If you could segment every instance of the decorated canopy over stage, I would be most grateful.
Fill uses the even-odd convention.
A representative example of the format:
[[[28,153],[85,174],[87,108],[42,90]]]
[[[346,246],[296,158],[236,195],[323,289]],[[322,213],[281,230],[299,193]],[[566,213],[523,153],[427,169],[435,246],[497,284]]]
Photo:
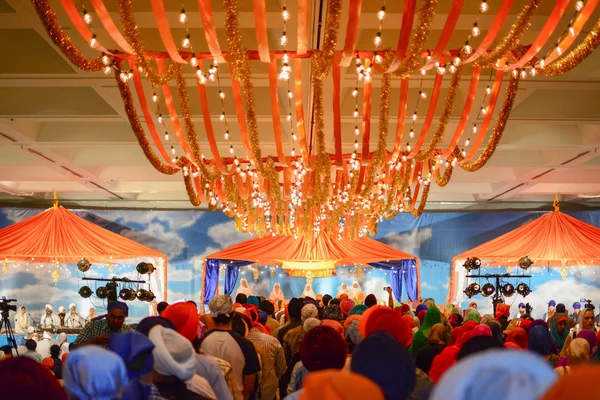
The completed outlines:
[[[60,264],[75,264],[84,258],[92,263],[109,265],[119,262],[126,262],[137,263],[136,258],[152,259],[156,268],[156,272],[150,280],[150,286],[158,298],[166,300],[167,290],[167,258],[165,254],[140,244],[125,237],[105,229],[80,217],[76,214],[58,205],[56,201],[54,207],[34,216],[0,230],[0,258],[4,269],[10,264],[25,263],[55,264],[57,268],[53,271],[52,276],[56,281],[59,275],[58,270]]]
[[[416,256],[403,252],[373,239],[364,237],[356,240],[337,240],[321,234],[316,240],[308,241],[301,237],[296,239],[290,236],[269,236],[261,238],[256,237],[209,255],[205,258],[203,277],[202,299],[205,304],[213,298],[217,290],[219,272],[221,265],[225,265],[225,294],[231,294],[237,281],[239,268],[251,264],[267,266],[280,265],[284,272],[291,277],[317,278],[333,276],[337,266],[361,266],[381,268],[391,271],[390,281],[395,297],[399,300],[401,296],[403,279],[408,296],[414,301],[420,296],[419,273],[419,261]]]
[[[555,210],[533,221],[488,242],[455,256],[452,262],[449,291],[449,299],[454,302],[463,293],[466,271],[461,265],[467,258],[476,257],[481,260],[482,265],[491,266],[516,266],[521,257],[528,256],[533,262],[532,267],[562,267],[562,276],[566,277],[569,266],[600,266],[600,229],[570,216],[560,212],[555,204]]]

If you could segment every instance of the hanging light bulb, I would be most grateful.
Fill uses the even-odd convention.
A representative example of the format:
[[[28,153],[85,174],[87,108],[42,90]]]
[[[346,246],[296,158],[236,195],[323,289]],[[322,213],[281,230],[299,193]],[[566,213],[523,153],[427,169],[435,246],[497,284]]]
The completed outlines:
[[[230,152],[232,154],[234,154],[234,149],[232,145],[230,145],[229,153]]]
[[[293,114],[289,113],[286,118],[289,123],[292,119],[292,115]]]
[[[352,91],[352,95],[353,97],[357,97],[358,93],[358,88],[356,88]]]
[[[102,61],[103,65],[107,66],[108,65],[110,64],[110,59],[107,55],[103,53],[102,57]]]
[[[95,48],[97,44],[97,38],[95,32],[92,36],[91,40],[89,41],[89,45],[91,48]]]
[[[416,111],[413,113],[412,120],[415,121],[417,120],[417,113]]]
[[[287,22],[290,18],[290,14],[286,7],[287,6],[283,6],[282,11],[282,19]]]
[[[487,12],[489,8],[489,5],[487,4],[487,0],[483,0],[480,5],[480,11],[483,13]]]
[[[156,93],[154,92],[152,96],[152,101],[155,103],[157,103],[158,99],[158,97]]]
[[[200,84],[205,85],[206,83],[206,78],[203,73],[202,75],[200,72],[200,75],[199,80]]]
[[[171,147],[171,152],[174,156],[175,154],[175,149],[172,145]]]
[[[559,55],[562,55],[563,52],[562,49],[559,44],[556,44],[556,50]]]
[[[486,87],[486,93],[488,96],[491,92],[491,89],[489,85]]]
[[[427,98],[427,94],[424,92],[420,90],[419,93],[419,94],[422,99],[426,99]]]
[[[410,151],[411,151],[412,148],[411,148],[410,144],[407,143],[407,150]]]
[[[184,8],[182,8],[180,13],[179,16],[179,21],[181,24],[185,24],[187,21],[187,17],[186,12]]]
[[[288,39],[284,30],[283,33],[280,39],[280,42],[281,46],[286,46],[288,43]]]
[[[414,130],[411,128],[409,133],[409,137],[412,138],[414,138]]]
[[[474,124],[472,130],[472,131],[474,134],[477,133],[477,126],[478,125]]]
[[[468,137],[465,142],[465,146],[469,146],[470,142],[470,140]]]
[[[460,56],[459,58],[458,56],[453,59],[453,65],[458,66],[462,63],[461,62]]]
[[[376,63],[381,64],[383,60],[382,56],[376,52],[374,52],[374,58]]]
[[[456,66],[453,64],[451,64],[448,68],[449,72],[452,74],[454,74],[457,70]]]
[[[473,26],[472,31],[471,33],[473,37],[478,37],[480,34],[480,28],[479,30],[478,25],[476,21]]]
[[[144,72],[144,70],[142,66],[138,66],[138,69],[139,73],[143,74]]]
[[[219,119],[220,117],[220,121],[224,121],[225,120],[225,116],[226,116],[224,111],[223,111],[220,116]]]
[[[537,73],[536,69],[533,66],[530,70],[530,75],[533,77],[535,77]]]
[[[225,99],[225,93],[223,91],[219,90],[219,95],[220,99]]]
[[[355,108],[354,113],[353,111],[353,115],[356,119],[359,115],[358,108]]]
[[[578,0],[575,5],[575,8],[577,12],[579,12],[583,9],[584,3],[584,1],[582,0]]]
[[[377,16],[377,17],[379,21],[383,21],[385,17],[385,6],[381,6],[383,7],[378,11]]]
[[[360,133],[360,131],[357,125],[355,125],[354,132],[355,135],[359,135]]]
[[[526,79],[527,75],[527,72],[525,70],[521,70],[520,74],[521,78],[522,79]]]
[[[446,68],[443,66],[441,66],[437,68],[437,73],[441,75],[445,75],[446,71]]]
[[[540,67],[540,68],[544,68],[545,64],[545,56],[543,57],[542,58],[539,63]]]
[[[204,76],[203,72],[200,68],[200,66],[196,66],[196,75],[198,79],[199,79]]]
[[[354,148],[357,149],[358,149],[359,145],[357,140],[355,140],[354,144]]]
[[[295,148],[293,148],[291,152],[291,156],[294,157],[295,157]]]
[[[108,65],[104,67],[103,71],[105,75],[109,75],[112,71],[112,67],[109,65]]]
[[[190,60],[190,64],[195,67],[198,66],[198,61],[195,55],[195,53],[192,53],[192,56]]]
[[[214,82],[216,78],[215,74],[210,74],[208,77],[211,82]]]
[[[488,110],[484,107],[481,107],[481,113],[482,115],[486,115],[487,111]]]
[[[288,55],[286,50],[284,50],[282,58],[282,60],[284,64],[288,64],[289,62],[289,55]]]
[[[182,41],[182,43],[181,43],[183,48],[189,48],[190,46],[190,39],[191,37],[188,33]]]
[[[297,141],[297,136],[296,134],[292,132],[292,139],[294,142]]]
[[[226,132],[225,131],[224,136],[225,140],[229,140],[230,134],[229,136],[229,132],[227,129]]]
[[[576,32],[575,31],[574,27],[570,24],[569,25],[568,30],[570,35],[573,37],[574,37]]]
[[[465,54],[470,55],[472,52],[472,47],[470,46],[468,41],[466,41],[464,46],[463,49],[465,53]]]
[[[514,69],[516,70],[512,70],[512,73],[513,77],[517,77],[518,75],[518,70]]]
[[[165,135],[164,133],[165,137],[165,140],[168,141],[169,141],[169,133],[165,131]]]
[[[382,40],[381,37],[381,32],[377,32],[377,34],[374,39],[373,42],[375,46],[379,46],[380,45]]]
[[[128,80],[133,78],[133,71],[131,68],[127,73]]]
[[[125,72],[121,72],[119,75],[120,79],[123,83],[126,83],[128,80],[127,74]]]
[[[88,25],[91,25],[92,21],[92,17],[91,16],[85,8],[84,7],[82,14],[83,14],[83,18],[84,22]]]
[[[293,98],[293,92],[289,90],[288,91],[288,98],[291,99]]]
[[[157,118],[157,122],[160,124],[164,123],[163,122],[163,118],[161,113],[160,112]]]
[[[424,75],[422,76],[426,75],[427,71],[425,68],[422,68],[420,71],[421,75]]]

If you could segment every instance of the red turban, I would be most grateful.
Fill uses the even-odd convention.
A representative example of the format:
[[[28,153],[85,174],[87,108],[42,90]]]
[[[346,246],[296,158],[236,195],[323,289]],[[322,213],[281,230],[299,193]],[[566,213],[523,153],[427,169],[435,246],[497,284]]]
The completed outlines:
[[[483,336],[491,337],[492,333],[490,327],[484,324],[479,324],[471,331],[472,333],[472,337]]]
[[[447,371],[456,363],[459,351],[459,348],[456,346],[448,346],[439,354],[434,358],[429,372],[429,376],[435,385],[442,377],[446,371]]]
[[[15,399],[19,398],[26,399],[37,399],[68,400],[65,392],[56,378],[47,368],[27,357],[7,358],[0,362],[0,388],[2,388],[2,397],[5,398]]]
[[[416,327],[415,326],[414,317],[408,314],[404,314],[406,315],[402,315],[402,319],[409,328],[411,330]]]
[[[402,346],[407,347],[411,344],[413,336],[413,332],[397,313],[395,313],[392,309],[385,307],[376,307],[370,314],[365,322],[365,337],[369,336],[372,333],[379,331],[386,332],[396,339]]]
[[[418,320],[419,318],[420,324],[422,326],[425,319],[426,313],[427,315],[427,310],[421,310],[417,315]]]
[[[501,303],[496,305],[496,317],[493,319],[497,321],[502,317],[510,318],[510,306],[506,304]]]
[[[329,370],[309,374],[305,379],[303,385],[303,390],[300,396],[300,400],[319,400],[323,399],[336,400],[365,399],[376,400],[384,400],[384,396],[379,386],[369,379],[359,374],[340,371]]]
[[[410,311],[411,309],[410,305],[405,303],[401,305],[402,313],[404,314]]]
[[[349,299],[349,296],[346,294],[341,294],[339,297],[340,301],[341,300]]]
[[[334,329],[328,326],[317,326],[306,332],[304,338],[301,343],[299,352],[301,361],[306,369],[311,372],[327,369],[342,369],[345,365],[347,353],[347,346],[344,338]]]
[[[170,305],[166,308],[161,316],[166,319],[172,322],[175,327],[177,332],[192,342],[198,337],[199,329],[199,318],[197,310],[193,304],[185,302],[186,303],[177,303]]]
[[[448,345],[450,346],[455,345],[460,341],[460,338],[463,332],[461,327],[455,329],[453,329],[451,333]]]
[[[333,329],[343,337],[344,335],[344,329],[341,323],[337,321],[328,319],[324,319],[326,320],[321,321],[320,325],[329,327]]]
[[[519,327],[514,327],[509,333],[506,339],[506,343],[515,343],[520,349],[524,350],[528,348],[529,341],[527,332],[523,328]]]
[[[51,357],[47,357],[42,360],[42,365],[48,369],[49,370],[53,370],[54,366],[54,361]]]
[[[349,312],[355,305],[353,301],[349,299],[345,299],[341,301],[340,306],[341,311],[344,316],[347,316]]]

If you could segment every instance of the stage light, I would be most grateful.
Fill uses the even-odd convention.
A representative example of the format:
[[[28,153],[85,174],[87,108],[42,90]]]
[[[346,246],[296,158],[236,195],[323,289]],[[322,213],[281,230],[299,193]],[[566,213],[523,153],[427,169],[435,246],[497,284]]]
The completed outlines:
[[[527,269],[533,264],[533,262],[528,256],[524,256],[519,259],[518,266],[521,268],[526,270]]]
[[[83,258],[77,263],[77,267],[79,271],[84,272],[88,271],[91,267],[91,264],[87,259]]]
[[[473,258],[468,258],[463,265],[468,271],[471,271],[479,269],[481,265],[481,260],[475,257],[471,257]]]
[[[140,274],[151,274],[154,272],[155,268],[152,263],[140,262],[136,267],[137,272]]]
[[[518,294],[524,297],[525,297],[531,293],[531,290],[527,284],[523,283],[519,283],[516,290]]]
[[[480,285],[477,283],[472,283],[465,289],[464,293],[470,298],[480,293]]]
[[[510,297],[514,295],[515,291],[515,289],[513,285],[509,283],[507,283],[503,285],[501,289],[501,293],[506,297]]]
[[[496,290],[493,284],[489,283],[487,283],[482,287],[481,292],[482,296],[484,297],[488,297],[494,294]]]
[[[100,287],[99,286],[96,290],[96,296],[101,299],[104,299],[108,297],[108,289],[104,286]]]
[[[92,290],[88,286],[84,286],[79,289],[79,293],[81,297],[85,298],[89,298],[92,294]]]
[[[120,298],[125,301],[132,301],[136,299],[136,293],[134,290],[125,288],[120,290],[119,295]]]
[[[155,296],[152,291],[143,289],[141,289],[137,291],[136,295],[139,301],[152,302],[155,298]]]

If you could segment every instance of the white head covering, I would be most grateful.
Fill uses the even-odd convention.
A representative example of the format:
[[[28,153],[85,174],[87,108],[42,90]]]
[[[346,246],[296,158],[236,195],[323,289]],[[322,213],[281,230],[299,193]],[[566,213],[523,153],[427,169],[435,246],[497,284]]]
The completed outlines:
[[[246,287],[248,287],[248,283],[246,278],[242,278],[240,282],[241,286]]]
[[[305,321],[310,318],[314,318],[318,317],[318,311],[317,307],[313,304],[305,304],[301,310],[301,321]]]
[[[50,311],[53,311],[53,309],[52,305],[48,304],[46,304],[45,307],[45,309],[50,309]]]
[[[246,278],[242,278],[240,282],[240,285],[238,289],[237,294],[242,293],[247,295],[248,296],[254,295],[253,294],[252,289],[248,286],[248,282],[247,282]]]
[[[45,339],[52,339],[52,337],[48,331],[44,331],[43,334],[42,338]]]
[[[363,292],[358,281],[354,281],[351,288],[348,290],[348,294],[349,298],[354,299],[362,292]]]
[[[71,310],[71,308],[75,307],[76,309],[76,304],[74,303],[70,303],[69,306],[69,310]]]
[[[320,325],[321,321],[317,318],[307,318],[304,322],[303,324],[303,328],[304,332],[308,332],[311,329],[319,325]]]
[[[154,370],[161,375],[170,376],[174,376],[181,380],[186,381],[190,380],[195,374],[195,351],[190,341],[172,329],[165,328],[161,325],[157,325],[150,330],[148,337],[155,346],[153,351],[154,361]]]
[[[59,314],[65,312],[65,308],[62,306],[61,305],[58,309],[58,312]]]
[[[547,391],[557,378],[549,363],[545,360],[529,352],[512,350],[491,350],[472,355],[460,361],[446,373],[435,387],[431,399],[436,400],[476,400],[480,399],[493,400],[526,399],[537,399]]]
[[[58,341],[59,345],[61,345],[66,342],[68,342],[66,333],[62,332],[58,335],[57,339],[57,343]]]
[[[348,291],[346,282],[342,282],[337,294],[336,297],[338,297],[343,294],[348,294]]]
[[[274,285],[272,292],[270,294],[269,299],[272,300],[278,301],[280,300],[284,300],[284,294],[280,287],[280,285],[277,281]]]
[[[220,315],[224,315],[229,316],[233,311],[233,303],[231,297],[226,295],[216,295],[208,304],[209,308],[211,317],[215,318]]]
[[[311,285],[307,283],[305,286],[304,292],[303,292],[302,296],[305,297],[309,297],[314,299],[316,298],[316,294],[315,293],[312,289],[312,287]]]
[[[29,326],[27,329],[27,333],[31,334],[32,333],[36,330],[35,329],[33,326]]]

